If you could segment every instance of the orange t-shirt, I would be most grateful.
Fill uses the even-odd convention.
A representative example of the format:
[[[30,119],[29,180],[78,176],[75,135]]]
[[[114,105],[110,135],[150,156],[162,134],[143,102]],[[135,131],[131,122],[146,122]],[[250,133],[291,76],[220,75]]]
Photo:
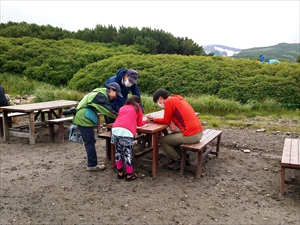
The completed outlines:
[[[197,116],[194,110],[191,106],[182,96],[174,94],[175,95],[170,96],[165,100],[164,107],[164,117],[162,118],[154,118],[154,122],[157,123],[165,124],[169,124],[172,120],[180,130],[184,136],[191,136],[196,134],[202,131],[203,130],[202,125]]]

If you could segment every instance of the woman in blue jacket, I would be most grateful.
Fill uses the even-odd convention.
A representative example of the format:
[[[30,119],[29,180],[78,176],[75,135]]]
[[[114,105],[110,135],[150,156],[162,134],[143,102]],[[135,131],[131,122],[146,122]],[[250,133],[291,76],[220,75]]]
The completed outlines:
[[[133,94],[131,95],[137,95],[140,99],[140,93],[137,84],[137,80],[139,75],[137,71],[133,69],[128,70],[124,68],[120,68],[116,75],[111,77],[107,80],[105,84],[107,85],[112,82],[115,82],[119,84],[121,88],[121,93],[124,97],[118,97],[111,101],[111,105],[113,109],[117,112],[119,111],[120,107],[122,107],[125,103],[127,99],[130,92]],[[111,118],[105,116],[105,119],[106,123],[113,123],[115,120]]]

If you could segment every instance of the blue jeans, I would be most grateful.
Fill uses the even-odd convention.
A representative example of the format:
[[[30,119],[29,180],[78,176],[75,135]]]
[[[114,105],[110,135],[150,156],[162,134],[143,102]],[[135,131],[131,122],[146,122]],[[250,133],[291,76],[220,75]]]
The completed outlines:
[[[98,163],[97,159],[97,155],[95,145],[96,142],[94,134],[94,127],[88,127],[78,126],[79,129],[81,133],[84,143],[86,151],[88,161],[87,164],[88,167],[93,167],[97,165]]]

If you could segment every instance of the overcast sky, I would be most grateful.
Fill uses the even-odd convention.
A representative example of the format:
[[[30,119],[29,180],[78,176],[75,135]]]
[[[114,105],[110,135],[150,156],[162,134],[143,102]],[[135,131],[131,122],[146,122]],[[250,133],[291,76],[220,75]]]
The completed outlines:
[[[257,47],[271,46],[282,42],[289,43],[300,43],[300,0],[286,0],[280,1],[276,0],[270,1],[253,0],[249,1],[241,0],[228,1],[224,0],[220,1],[213,0],[207,1],[197,0],[199,1],[129,1],[90,1],[84,0],[70,1],[55,0],[49,1],[42,0],[30,1],[0,0],[1,14],[0,19],[1,23],[7,23],[8,21],[34,23],[40,25],[49,25],[72,31],[82,30],[86,28],[94,29],[97,24],[105,26],[112,25],[118,29],[120,26],[129,27],[160,29],[170,33],[176,37],[188,37],[201,46],[203,45],[218,44],[243,49]]]

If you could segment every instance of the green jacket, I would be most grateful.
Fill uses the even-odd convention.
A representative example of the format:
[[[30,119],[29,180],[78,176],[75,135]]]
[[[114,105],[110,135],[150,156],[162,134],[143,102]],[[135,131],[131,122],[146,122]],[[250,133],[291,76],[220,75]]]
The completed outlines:
[[[107,89],[105,88],[96,88],[91,92],[83,97],[83,99],[79,102],[77,107],[76,110],[76,114],[73,118],[73,124],[81,126],[88,127],[95,126],[95,125],[90,119],[86,118],[85,114],[88,107],[90,108],[96,113],[100,112],[101,114],[112,118],[116,118],[117,114],[117,112],[115,112],[111,106],[110,101],[107,94]]]

